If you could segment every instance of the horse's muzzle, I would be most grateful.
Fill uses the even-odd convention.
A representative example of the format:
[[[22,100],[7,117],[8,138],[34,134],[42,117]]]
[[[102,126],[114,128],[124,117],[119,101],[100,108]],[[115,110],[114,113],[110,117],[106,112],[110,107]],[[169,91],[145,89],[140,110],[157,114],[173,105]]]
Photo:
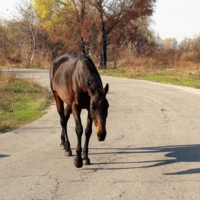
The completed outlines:
[[[98,137],[98,141],[104,141],[106,137],[106,132],[98,132],[97,137]]]

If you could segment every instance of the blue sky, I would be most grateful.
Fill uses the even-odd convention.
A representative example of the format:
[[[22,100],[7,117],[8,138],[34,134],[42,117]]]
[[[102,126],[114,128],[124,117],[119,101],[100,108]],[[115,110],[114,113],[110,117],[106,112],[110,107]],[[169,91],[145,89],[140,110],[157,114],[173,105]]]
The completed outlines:
[[[192,38],[200,34],[200,22],[199,24],[200,16],[200,0],[157,0],[156,6],[155,8],[155,12],[152,18],[154,21],[154,25],[151,26],[154,31],[159,34],[162,39],[169,38],[167,37],[172,37],[176,38],[179,43],[182,40],[186,37]],[[21,0],[7,0],[3,1],[1,0],[2,2],[0,6],[0,15],[1,17],[7,15],[12,15],[12,10],[14,6],[15,2],[21,2]]]

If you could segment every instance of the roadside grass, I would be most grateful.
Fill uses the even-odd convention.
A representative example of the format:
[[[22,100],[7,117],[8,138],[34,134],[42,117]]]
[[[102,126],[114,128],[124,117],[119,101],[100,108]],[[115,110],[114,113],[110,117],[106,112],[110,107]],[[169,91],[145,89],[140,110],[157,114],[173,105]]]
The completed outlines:
[[[198,67],[194,69],[185,69],[181,68],[177,69],[155,68],[136,68],[136,69],[128,67],[126,68],[119,67],[115,68],[111,67],[107,67],[109,68],[105,70],[100,69],[99,71],[101,75],[113,76],[117,77],[128,78],[144,80],[169,84],[179,85],[197,88],[200,88],[200,72],[199,67]]]
[[[52,94],[47,89],[42,87],[31,80],[27,81],[18,79],[13,75],[6,73],[0,72],[0,100],[1,98],[0,105],[0,133],[4,133],[27,123],[29,123],[41,117],[46,113],[45,109],[47,109],[50,104],[52,100]]]
[[[33,121],[39,118],[45,114],[45,109],[49,106],[53,99],[51,92],[37,84],[32,80],[25,81],[16,78],[15,76],[8,73],[4,73],[0,71],[0,134],[14,129],[20,126]],[[114,67],[110,65],[106,70],[100,69],[98,70],[101,75],[113,76],[118,77],[145,80],[169,84],[179,85],[191,87],[198,88],[200,89],[200,66],[188,67],[187,66],[171,67],[162,65],[161,67],[150,65],[149,67],[146,62],[145,65],[135,65],[126,62],[122,64],[118,67]]]

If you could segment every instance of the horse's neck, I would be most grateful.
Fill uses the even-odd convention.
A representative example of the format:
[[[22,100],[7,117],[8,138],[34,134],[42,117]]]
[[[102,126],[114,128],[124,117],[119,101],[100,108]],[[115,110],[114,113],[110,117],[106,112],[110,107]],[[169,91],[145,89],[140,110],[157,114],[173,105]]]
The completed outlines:
[[[91,86],[93,90],[98,89],[102,89],[102,83],[99,75],[97,74],[98,72],[96,74],[96,71],[89,70],[89,73],[86,73],[85,78],[86,76],[87,84],[88,82]]]

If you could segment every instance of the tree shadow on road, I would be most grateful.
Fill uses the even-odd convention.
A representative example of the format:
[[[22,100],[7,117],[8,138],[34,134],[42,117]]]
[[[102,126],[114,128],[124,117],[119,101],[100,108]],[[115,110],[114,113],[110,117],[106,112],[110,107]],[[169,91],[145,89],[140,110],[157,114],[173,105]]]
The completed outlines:
[[[159,167],[161,166],[179,163],[196,163],[200,162],[200,144],[195,144],[191,145],[180,145],[164,146],[152,147],[130,148],[106,148],[96,149],[98,153],[91,153],[91,155],[94,154],[124,154],[126,159],[126,155],[135,154],[149,154],[149,158],[151,158],[151,155],[158,153],[164,153],[165,158],[167,159],[161,160],[155,160],[137,161],[137,160],[133,162],[117,162],[117,158],[114,162],[110,163],[109,162],[105,163],[102,163],[102,165],[105,164],[110,165],[115,164],[123,164],[127,166],[127,164],[142,164],[142,166],[131,167],[123,168],[126,169],[147,168]],[[184,171],[180,171],[171,173],[166,173],[163,175],[178,175],[191,174],[195,174],[200,173],[200,168],[196,168],[192,169],[189,169]],[[104,168],[105,170],[108,169],[124,169],[122,168]],[[98,165],[101,165],[101,163],[98,163]]]

